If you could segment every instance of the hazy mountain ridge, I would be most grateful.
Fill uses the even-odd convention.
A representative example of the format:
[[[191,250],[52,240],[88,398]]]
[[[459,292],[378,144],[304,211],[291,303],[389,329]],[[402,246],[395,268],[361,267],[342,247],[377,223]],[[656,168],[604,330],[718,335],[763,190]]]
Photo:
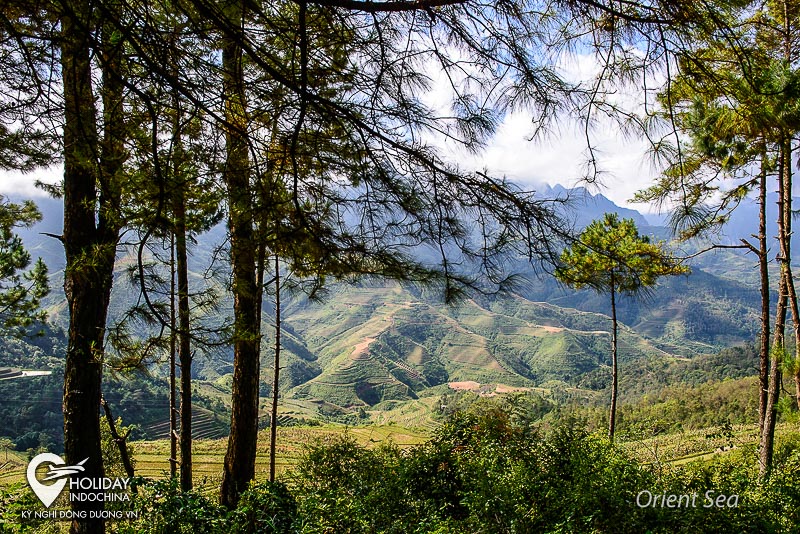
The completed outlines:
[[[313,417],[323,413],[347,413],[391,402],[405,402],[464,383],[497,384],[505,388],[563,388],[593,392],[607,387],[609,330],[608,297],[588,291],[570,291],[546,276],[537,277],[529,267],[519,263],[528,280],[511,294],[493,297],[475,296],[456,307],[447,307],[426,292],[392,283],[332,284],[324,301],[312,303],[301,297],[286,298],[283,311],[281,388],[285,400],[300,417]],[[664,280],[645,300],[620,298],[619,315],[621,320],[620,361],[643,369],[663,368],[683,359],[712,354],[725,346],[753,341],[757,331],[758,289],[695,268],[691,275]],[[33,251],[50,263],[53,289],[48,305],[57,324],[66,325],[66,311],[60,286],[63,255],[60,242],[39,232],[60,234],[60,202],[48,200],[42,204],[44,223],[21,233]],[[219,399],[223,410],[231,380],[232,350],[221,346],[196,358],[192,373],[204,394]],[[568,196],[580,217],[575,224],[584,224],[610,210],[646,225],[646,220],[636,211],[617,207],[602,195],[555,187],[543,194]],[[116,321],[137,296],[137,289],[129,284],[124,268],[134,257],[121,258],[110,308],[110,321]],[[261,397],[271,395],[273,335],[271,302],[264,303]],[[193,251],[191,280],[195,287],[207,282],[201,270],[216,244],[225,238],[222,225],[202,238]],[[746,269],[748,261],[743,255],[727,254],[736,269]],[[665,237],[665,228],[642,226],[642,232]],[[214,321],[228,314],[230,304],[223,301]],[[152,373],[164,376],[164,367],[153,366]],[[25,368],[26,362],[18,357],[13,364]],[[63,346],[51,355],[59,359]],[[17,346],[15,355],[26,351]]]

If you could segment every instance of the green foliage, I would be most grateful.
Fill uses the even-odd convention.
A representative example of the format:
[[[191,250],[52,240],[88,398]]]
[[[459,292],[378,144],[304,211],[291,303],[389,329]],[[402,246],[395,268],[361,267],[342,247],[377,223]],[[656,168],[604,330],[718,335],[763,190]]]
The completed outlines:
[[[766,483],[759,483],[755,446],[744,446],[697,462],[678,465],[641,463],[599,435],[588,432],[584,421],[568,416],[555,420],[547,427],[532,425],[521,407],[503,408],[485,406],[453,414],[428,442],[405,451],[391,445],[370,449],[357,444],[349,434],[311,446],[284,484],[256,483],[243,494],[237,508],[228,512],[199,492],[181,493],[175,482],[163,481],[142,484],[134,501],[140,520],[113,525],[122,534],[189,533],[398,533],[616,533],[622,534],[690,532],[694,533],[793,532],[800,519],[800,486],[796,474],[800,468],[800,434],[782,434],[776,447],[774,476]],[[637,506],[636,499],[643,491],[654,495],[696,495],[693,506]],[[12,496],[3,493],[4,503],[13,509],[26,498],[19,491]],[[718,495],[726,495],[722,506],[715,505]],[[730,427],[720,429],[721,435],[732,431]]]
[[[63,422],[62,409],[63,369],[54,369],[51,375],[31,377],[0,381],[0,418],[3,422],[3,433],[15,441],[16,449],[21,451],[45,447],[56,453],[61,452],[63,445]]]
[[[24,249],[21,238],[12,231],[17,227],[29,227],[42,218],[33,202],[27,201],[20,205],[7,202],[0,194],[0,333],[22,335],[35,322],[43,322],[47,314],[39,308],[40,301],[49,291],[46,266],[40,258],[29,270],[31,255]]]
[[[753,377],[744,379],[716,381],[699,386],[681,385],[670,386],[646,395],[635,401],[627,402],[619,406],[617,414],[619,431],[625,432],[638,426],[644,421],[659,421],[658,427],[663,431],[695,430],[721,424],[755,424],[758,419],[757,379]],[[592,426],[599,426],[608,418],[604,408],[577,407],[576,412],[585,415]]]
[[[372,452],[345,440],[329,446],[314,448],[301,464],[294,482],[305,523],[303,532],[468,532],[543,532],[556,526],[573,532],[625,524],[631,491],[621,491],[619,486],[626,482],[634,488],[643,473],[630,461],[615,458],[612,449],[599,438],[589,438],[575,426],[566,426],[544,436],[529,427],[513,424],[506,412],[495,410],[482,414],[457,414],[447,422],[430,442],[405,454],[390,448]],[[603,510],[607,517],[596,519],[597,510]]]
[[[297,517],[297,502],[283,483],[266,481],[258,484],[254,484],[245,492],[241,496],[236,509],[231,512],[228,517],[228,528],[227,533],[236,534],[287,534],[296,532],[295,525]]]
[[[121,534],[213,534],[225,532],[225,514],[222,508],[207,497],[195,491],[181,492],[177,479],[167,479],[138,485],[140,493],[134,500],[135,510],[139,512],[140,521],[121,525],[117,531]]]
[[[26,532],[42,532],[41,527],[50,521],[32,518],[28,519],[22,519],[22,511],[34,509],[42,505],[27,484],[22,482],[13,484],[0,486],[0,534],[14,534]]]
[[[139,521],[120,524],[116,531],[120,534],[171,534],[175,533],[198,534],[287,534],[296,532],[296,522],[297,504],[284,484],[264,482],[252,485],[241,497],[236,509],[229,511],[198,491],[181,492],[177,479],[156,481],[138,480],[139,495],[134,497],[134,505],[139,514]]]
[[[791,474],[798,455],[796,444],[787,444],[780,473],[771,487],[758,486],[755,457],[740,456],[660,471],[635,461],[602,438],[585,432],[583,424],[574,419],[564,419],[547,432],[513,421],[508,411],[491,410],[480,413],[458,413],[448,420],[429,443],[404,453],[390,447],[376,452],[361,448],[346,438],[331,444],[312,448],[293,479],[302,521],[301,532],[560,532],[564,533],[599,532],[631,533],[648,532],[784,532],[793,523],[798,501],[797,484]],[[636,496],[644,490],[656,494],[697,494],[694,508],[636,507]],[[720,494],[739,495],[736,508],[704,506],[709,490],[713,499]]]
[[[648,237],[640,235],[632,219],[624,219],[620,221],[616,214],[607,213],[602,220],[595,221],[582,231],[577,241],[564,251],[561,256],[561,265],[556,271],[557,278],[564,283],[575,288],[589,287],[599,292],[616,292],[628,294],[636,294],[644,288],[652,287],[660,276],[688,273],[688,268],[682,265],[675,259],[667,255],[662,243],[652,244]]]

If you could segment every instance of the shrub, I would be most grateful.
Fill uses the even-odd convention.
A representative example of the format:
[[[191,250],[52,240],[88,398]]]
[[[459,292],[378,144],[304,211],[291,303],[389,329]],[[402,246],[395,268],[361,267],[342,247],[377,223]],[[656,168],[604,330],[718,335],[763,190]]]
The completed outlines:
[[[118,531],[122,534],[214,534],[227,532],[224,509],[197,491],[181,492],[176,478],[156,481],[138,481],[139,494],[134,498],[135,508],[138,512],[139,520],[127,523],[120,523]]]
[[[296,532],[295,525],[297,510],[296,501],[284,484],[278,482],[272,483],[266,481],[259,484],[253,484],[241,497],[237,508],[229,514],[227,520],[228,524],[226,532],[233,534],[291,534]]]

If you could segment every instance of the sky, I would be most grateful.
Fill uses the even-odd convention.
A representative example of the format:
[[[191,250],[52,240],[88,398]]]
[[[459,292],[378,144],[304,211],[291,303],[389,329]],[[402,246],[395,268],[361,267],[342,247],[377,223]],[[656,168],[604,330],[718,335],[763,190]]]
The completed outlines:
[[[585,179],[589,154],[586,135],[582,125],[565,117],[551,125],[547,134],[532,140],[533,126],[531,114],[520,111],[505,116],[485,150],[477,155],[451,149],[452,158],[466,168],[487,169],[491,175],[504,176],[511,181],[535,190],[545,185],[559,184],[567,188],[585,186],[594,194],[601,193],[620,206],[636,209],[643,213],[653,212],[654,208],[646,204],[636,204],[628,202],[636,192],[651,185],[660,172],[651,165],[647,153],[649,144],[643,140],[625,136],[611,120],[595,116],[596,123],[588,136],[597,161],[598,180],[590,185]],[[554,67],[565,80],[575,83],[593,79],[600,70],[600,64],[593,54],[565,53],[557,59]],[[615,104],[628,111],[644,112],[643,90],[634,88],[619,88],[610,98]],[[449,99],[442,88],[446,83],[441,75],[432,74],[434,98],[424,100],[431,105],[442,107]],[[654,87],[665,75],[653,74],[648,83]]]
[[[530,138],[533,128],[530,114],[520,111],[505,116],[496,133],[481,154],[471,154],[447,144],[440,144],[444,156],[458,162],[464,170],[487,170],[491,175],[503,176],[527,189],[537,190],[546,185],[560,184],[566,187],[587,186],[592,193],[601,193],[619,205],[636,209],[644,213],[653,211],[650,205],[628,203],[635,193],[651,184],[658,172],[648,164],[646,143],[640,140],[626,138],[609,122],[601,122],[591,133],[591,141],[598,159],[600,178],[596,183],[589,185],[583,179],[586,170],[587,142],[582,127],[568,120],[556,121],[548,135],[532,140]],[[45,192],[35,187],[36,180],[52,183],[59,181],[63,173],[62,167],[58,165],[26,174],[0,170],[0,195],[31,198],[47,196]],[[588,79],[600,68],[592,55],[573,54],[560,60],[558,66],[563,77],[571,81]],[[423,101],[435,107],[445,107],[450,101],[443,75],[429,73],[433,81],[430,94],[422,97]],[[625,100],[628,108],[639,106],[633,94],[618,97]]]
[[[598,182],[590,185],[584,180],[588,151],[584,132],[576,124],[562,123],[559,131],[540,139],[529,140],[532,128],[530,116],[518,113],[506,118],[500,126],[494,138],[484,153],[474,156],[462,154],[459,160],[467,166],[466,159],[479,168],[485,166],[492,174],[506,176],[510,181],[536,189],[545,184],[551,185],[560,184],[566,187],[586,186],[593,193],[601,193],[619,205],[645,212],[652,211],[647,205],[629,203],[635,192],[646,187],[652,183],[658,172],[648,163],[646,142],[628,139],[609,125],[597,129],[590,134],[597,158],[600,175]]]
[[[553,185],[558,183],[567,187],[583,185],[582,178],[586,156],[586,142],[581,131],[569,124],[563,126],[560,133],[551,134],[547,138],[530,141],[531,122],[529,116],[519,113],[506,117],[484,152],[477,155],[465,154],[454,150],[453,155],[466,167],[473,167],[481,171],[485,166],[492,174],[505,176],[512,181],[535,190],[545,184]],[[627,202],[637,190],[647,186],[653,179],[655,172],[647,163],[645,143],[626,139],[609,127],[596,132],[592,137],[600,155],[601,183],[594,186],[594,193],[601,193],[619,205],[647,211],[647,206],[628,205]],[[35,187],[36,180],[52,183],[60,180],[63,171],[60,165],[25,174],[17,172],[0,171],[0,194],[33,198],[47,195]]]

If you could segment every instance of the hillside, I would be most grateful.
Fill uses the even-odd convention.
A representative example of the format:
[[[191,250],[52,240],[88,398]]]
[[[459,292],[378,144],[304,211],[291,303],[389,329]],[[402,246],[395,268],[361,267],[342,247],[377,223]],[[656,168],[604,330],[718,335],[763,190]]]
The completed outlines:
[[[323,300],[310,301],[300,294],[284,295],[282,338],[282,425],[298,424],[321,419],[353,423],[398,417],[410,424],[428,425],[437,398],[455,391],[475,390],[485,394],[513,391],[530,391],[561,400],[576,398],[605,402],[609,378],[609,322],[607,295],[568,290],[546,275],[537,275],[526,262],[512,266],[525,280],[513,293],[493,296],[475,295],[456,306],[446,306],[426,290],[385,282],[329,284]],[[724,347],[752,342],[757,332],[758,291],[737,281],[750,262],[746,256],[727,254],[732,271],[725,276],[725,265],[703,260],[690,275],[665,280],[643,300],[621,298],[617,306],[621,323],[620,364],[647,374],[717,353]],[[61,286],[63,254],[58,241],[39,232],[60,233],[60,205],[50,199],[42,204],[44,222],[24,234],[27,244],[50,263],[52,291],[47,303],[53,325],[42,338],[2,339],[5,356],[0,365],[20,369],[59,369],[64,349],[62,328],[68,321]],[[167,416],[164,353],[152,354],[145,377],[118,376],[112,390],[126,392],[110,400],[127,423],[136,423],[139,438],[161,437]],[[192,371],[199,403],[198,415],[214,437],[226,430],[232,374],[232,350],[225,344],[198,349]],[[207,269],[218,243],[224,240],[224,228],[218,227],[195,243],[190,264],[190,287],[195,291],[211,287],[224,296],[227,274]],[[119,322],[133,302],[141,302],[137,286],[131,283],[128,267],[136,265],[135,249],[121,250],[110,308],[110,328]],[[261,412],[265,417],[272,387],[273,311],[268,296],[263,313]],[[612,208],[646,223],[640,214],[613,205],[604,197],[581,191],[573,205],[587,221]],[[223,297],[215,310],[195,313],[197,323],[213,330],[228,321],[231,303]],[[58,405],[47,418],[51,442],[58,442]],[[141,336],[158,332],[158,326],[134,321],[132,334]],[[664,235],[664,229],[647,227],[643,230],[657,238]],[[19,431],[0,427],[0,434],[20,438]],[[45,388],[55,400],[60,394],[57,383]],[[9,391],[24,382],[5,382]],[[707,272],[700,264],[713,267],[714,273]]]

